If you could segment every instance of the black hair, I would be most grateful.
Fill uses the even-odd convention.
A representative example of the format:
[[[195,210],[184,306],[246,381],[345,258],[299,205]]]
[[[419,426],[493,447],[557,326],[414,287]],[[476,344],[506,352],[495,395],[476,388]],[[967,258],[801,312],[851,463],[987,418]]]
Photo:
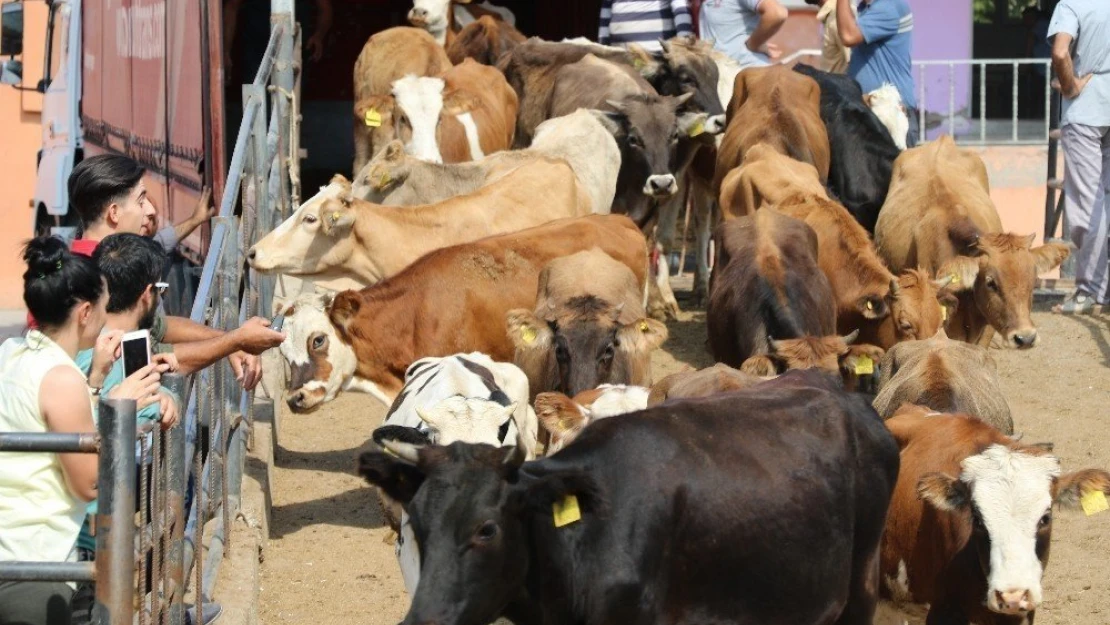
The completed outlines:
[[[113,154],[106,154],[91,157],[83,160],[74,168],[68,179],[68,192],[70,205],[76,210],[85,229],[101,220],[108,206],[115,202],[121,202],[140,183],[146,169],[130,157]]]
[[[107,312],[115,314],[127,311],[134,307],[148,286],[152,285],[161,279],[167,256],[161,245],[152,239],[131,233],[118,233],[109,236],[101,241],[93,255],[93,259],[106,280],[109,293]]]
[[[70,252],[66,243],[55,237],[44,236],[29,240],[23,250],[22,256],[28,267],[24,275],[24,303],[38,325],[44,328],[56,328],[65,324],[73,308],[83,302],[97,302],[104,292],[105,286],[96,264],[88,257]]]

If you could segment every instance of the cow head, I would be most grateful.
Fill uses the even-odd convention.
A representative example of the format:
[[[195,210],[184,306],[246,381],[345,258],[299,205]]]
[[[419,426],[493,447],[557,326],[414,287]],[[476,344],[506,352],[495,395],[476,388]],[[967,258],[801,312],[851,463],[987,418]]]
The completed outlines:
[[[949,288],[955,292],[968,292],[976,307],[991,326],[1003,336],[1008,347],[1022,349],[1033,348],[1037,339],[1037,332],[1030,315],[1035,277],[1060,265],[1071,252],[1068,244],[1050,243],[1032,249],[1035,235],[1022,236],[1006,233],[979,234],[976,230],[969,229],[965,235],[950,235],[959,255],[945,263],[938,271],[937,278],[950,278]]]
[[[938,472],[923,475],[917,485],[919,497],[942,514],[955,515],[959,520],[958,526],[970,528],[969,546],[975,550],[987,584],[985,604],[991,611],[1011,615],[1024,615],[1033,612],[1043,599],[1041,580],[1048,557],[1052,528],[1052,504],[1075,507],[1082,496],[1095,492],[1110,493],[1110,472],[1089,469],[1062,475],[1059,460],[1048,454],[1044,446],[1022,446],[1008,439],[1004,443],[991,445],[962,461],[958,478]]]
[[[662,344],[668,335],[666,326],[658,321],[644,317],[625,324],[619,322],[621,308],[592,295],[573,297],[558,309],[549,304],[541,313],[542,317],[524,309],[510,310],[507,315],[508,334],[515,346],[516,362],[529,376],[534,391],[556,390],[573,395],[596,387],[603,383],[634,384],[650,381],[650,352]]]
[[[395,139],[396,135],[394,119],[395,99],[390,95],[379,95],[365,98],[356,102],[353,108],[354,139],[357,147],[365,147],[364,153],[368,156],[372,156],[375,150]]]
[[[351,192],[351,184],[342,176],[337,175],[315,195],[303,203],[290,217],[250,248],[247,254],[249,265],[260,272],[296,275],[316,275],[325,277],[342,266],[351,256],[356,245],[354,233],[357,211]]]
[[[553,503],[575,495],[583,518],[604,513],[604,504],[595,480],[579,469],[550,469],[540,463],[523,464],[524,454],[518,447],[504,448],[456,443],[448,447],[411,445],[400,441],[383,440],[386,451],[364,452],[359,459],[358,474],[406,507],[421,555],[421,577],[404,624],[481,625],[495,621],[508,604],[524,590],[532,557],[530,533],[542,516],[551,524]]]
[[[427,408],[416,407],[416,412],[419,417],[430,429],[430,440],[441,445],[446,445],[457,441],[495,446],[502,446],[517,404],[513,403],[506,406],[490,399],[453,396]]]
[[[769,353],[750,357],[741,365],[740,372],[764,378],[775,377],[793,369],[816,369],[839,375],[846,389],[855,391],[861,379],[877,378],[878,365],[884,355],[884,350],[873,345],[851,345],[860,332],[856,330],[846,336],[806,337],[778,340],[768,337]],[[865,360],[870,360],[868,373],[863,373]]]
[[[608,127],[621,147],[622,157],[622,170],[637,180],[644,180],[643,193],[654,198],[661,199],[673,196],[678,191],[678,183],[672,171],[672,166],[680,136],[676,112],[681,105],[691,98],[692,94],[674,97],[651,94],[634,94],[619,100],[610,100],[606,102],[612,111],[606,116],[611,123]]]
[[[890,134],[896,146],[903,151],[907,148],[907,137],[909,129],[909,122],[906,110],[896,86],[885,82],[881,87],[865,95],[864,102],[871,110]]]
[[[656,63],[651,65],[652,73],[645,76],[659,94],[677,96],[692,93],[691,99],[686,103],[686,108],[692,111],[707,113],[708,127],[713,128],[716,134],[724,130],[725,113],[718,91],[719,69],[710,54],[712,47],[708,42],[700,41],[691,36],[679,36],[668,40],[661,40],[662,51],[655,54]]]
[[[291,410],[298,413],[310,412],[324,403],[333,399],[354,376],[357,366],[357,358],[351,346],[344,342],[329,318],[328,310],[332,304],[332,296],[306,294],[298,297],[280,311],[285,317],[286,338],[278,349],[290,368],[286,400]]]
[[[547,447],[547,456],[557,452],[574,440],[588,424],[600,419],[641,410],[647,408],[648,389],[640,386],[612,385],[606,384],[578,394],[573,399],[562,393],[556,392],[545,392],[537,395],[534,402],[535,410],[541,425],[550,435],[550,442]]]
[[[469,4],[472,0],[413,0],[413,6],[408,13],[408,21],[412,26],[425,29],[434,36],[441,45],[445,44],[446,33],[454,21],[451,12],[454,4]]]
[[[392,91],[396,104],[394,115],[396,137],[403,142],[408,153],[419,159],[435,163],[443,162],[437,138],[437,134],[444,105],[444,94],[445,82],[442,78],[422,77],[410,75],[393,82]]]
[[[352,195],[360,199],[377,202],[381,200],[393,190],[405,183],[411,171],[410,158],[405,152],[404,146],[401,141],[393,140],[358,172],[352,183]]]
[[[892,301],[890,307],[891,313],[889,323],[893,324],[895,342],[923,339],[933,336],[944,327],[957,308],[957,297],[947,288],[952,278],[948,276],[932,281],[925,271],[918,269],[904,271],[891,286]]]

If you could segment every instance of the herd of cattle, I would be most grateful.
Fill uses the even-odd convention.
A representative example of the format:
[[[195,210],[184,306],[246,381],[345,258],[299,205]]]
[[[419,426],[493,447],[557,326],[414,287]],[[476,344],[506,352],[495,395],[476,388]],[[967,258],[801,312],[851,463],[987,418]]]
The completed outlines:
[[[503,615],[518,623],[676,623],[860,624],[927,615],[929,624],[1030,624],[1041,597],[1055,503],[1097,507],[1110,490],[1110,473],[1093,469],[1064,474],[1050,446],[1019,442],[987,348],[996,334],[1006,347],[1032,348],[1038,338],[1030,316],[1035,276],[1061,264],[1069,248],[1003,231],[980,157],[944,138],[905,151],[905,118],[891,88],[865,95],[853,80],[804,67],[739,69],[702,42],[674,38],[658,53],[529,38],[489,15],[454,33],[449,0],[418,0],[409,18],[426,29],[398,27],[373,35],[355,65],[354,129],[358,150],[352,180],[339,175],[247,253],[255,270],[360,284],[361,290],[301,295],[284,304],[289,407],[307,413],[347,390],[367,392],[391,408],[358,470],[381,494],[412,603],[407,624],[484,625]],[[707,347],[718,365],[653,381],[650,355],[669,337],[664,315],[676,309],[663,259],[687,201],[698,240],[695,295],[707,305]]]

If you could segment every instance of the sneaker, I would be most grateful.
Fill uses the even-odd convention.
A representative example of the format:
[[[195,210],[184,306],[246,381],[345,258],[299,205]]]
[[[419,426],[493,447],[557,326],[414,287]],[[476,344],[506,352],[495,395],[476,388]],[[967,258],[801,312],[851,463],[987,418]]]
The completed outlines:
[[[1092,296],[1081,290],[1077,290],[1060,304],[1053,306],[1052,311],[1057,314],[1074,315],[1089,315],[1096,312],[1096,309],[1101,308],[1096,303]]]
[[[209,602],[203,602],[201,618],[199,624],[197,618],[197,608],[194,606],[187,607],[185,614],[186,625],[209,625],[218,619],[222,614],[222,608],[219,603]]]

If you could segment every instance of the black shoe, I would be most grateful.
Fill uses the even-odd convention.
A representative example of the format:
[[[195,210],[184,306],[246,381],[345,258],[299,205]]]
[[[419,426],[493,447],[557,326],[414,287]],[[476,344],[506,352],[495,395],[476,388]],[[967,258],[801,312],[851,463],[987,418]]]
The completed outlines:
[[[219,603],[209,602],[202,602],[202,609],[201,622],[197,624],[197,609],[194,605],[186,608],[185,617],[186,625],[208,625],[216,621],[222,614],[222,608]]]

